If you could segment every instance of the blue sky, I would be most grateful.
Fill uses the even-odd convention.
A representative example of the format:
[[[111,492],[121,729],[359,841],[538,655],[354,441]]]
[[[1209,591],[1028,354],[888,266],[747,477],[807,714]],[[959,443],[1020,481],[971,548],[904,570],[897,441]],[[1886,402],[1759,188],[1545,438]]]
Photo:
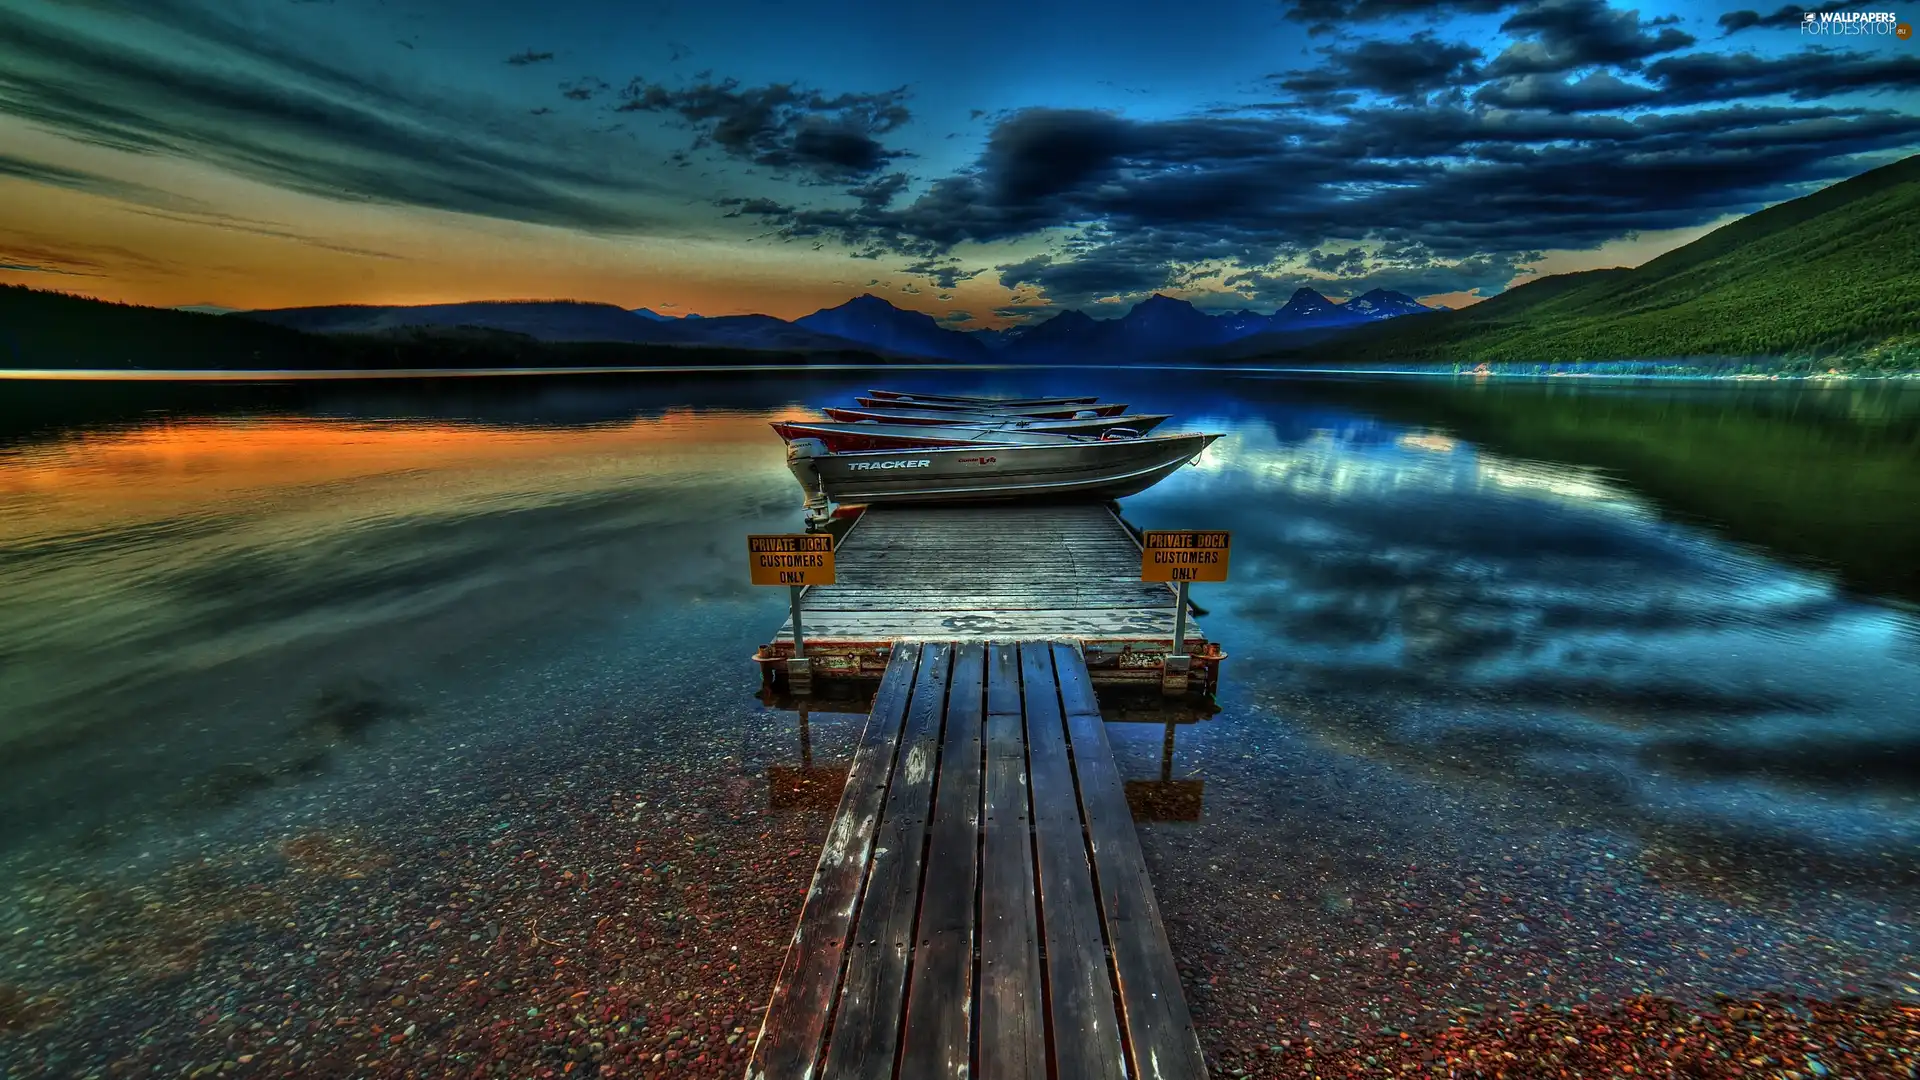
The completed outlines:
[[[1137,2],[932,5],[451,0],[0,0],[0,267],[0,279],[144,302],[249,306],[561,295],[669,310],[797,315],[867,289],[950,320],[992,325],[1066,306],[1098,309],[1164,290],[1208,307],[1270,310],[1303,283],[1340,297],[1378,286],[1463,304],[1538,273],[1639,262],[1739,215],[1911,153],[1920,143],[1920,43],[1884,34],[1818,39],[1801,33],[1799,8],[1726,4],[1617,5],[1604,0],[1243,0],[1183,5]],[[1913,19],[1914,3],[1826,5]]]

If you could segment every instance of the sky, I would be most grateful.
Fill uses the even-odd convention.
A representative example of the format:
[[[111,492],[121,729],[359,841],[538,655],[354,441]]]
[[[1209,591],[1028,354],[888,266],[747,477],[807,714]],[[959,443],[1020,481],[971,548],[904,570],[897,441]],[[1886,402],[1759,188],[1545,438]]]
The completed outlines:
[[[1460,307],[1542,274],[1640,263],[1742,215],[1920,150],[1920,41],[1888,33],[1806,34],[1801,7],[1601,0],[1036,0],[940,5],[779,0],[0,0],[0,281],[151,305],[237,308],[565,297],[704,316],[759,312],[790,319],[868,291],[962,329],[1004,326],[1069,306],[1106,316],[1157,290],[1214,310],[1273,310],[1302,285],[1341,299],[1378,287]],[[1822,7],[1920,22],[1916,0],[1840,1]]]

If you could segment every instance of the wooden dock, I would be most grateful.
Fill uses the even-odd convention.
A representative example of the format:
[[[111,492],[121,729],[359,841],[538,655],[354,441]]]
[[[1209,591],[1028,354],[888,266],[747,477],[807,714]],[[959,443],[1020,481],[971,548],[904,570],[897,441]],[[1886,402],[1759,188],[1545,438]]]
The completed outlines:
[[[1086,665],[1075,645],[1060,641],[994,642],[902,641],[892,650],[748,1069],[749,1080],[984,1077],[988,1080],[1102,1080],[1205,1077],[1205,1069]]]
[[[813,679],[876,679],[886,670],[891,647],[897,641],[1059,640],[1076,645],[1095,683],[1159,683],[1169,674],[1178,598],[1172,585],[1140,581],[1141,544],[1110,504],[1040,506],[887,508],[866,510],[836,542],[837,584],[809,587],[802,592],[802,627]],[[1210,693],[1225,654],[1189,619],[1183,652],[1191,657],[1183,686]],[[793,650],[791,617],[756,655],[769,686],[779,685]]]

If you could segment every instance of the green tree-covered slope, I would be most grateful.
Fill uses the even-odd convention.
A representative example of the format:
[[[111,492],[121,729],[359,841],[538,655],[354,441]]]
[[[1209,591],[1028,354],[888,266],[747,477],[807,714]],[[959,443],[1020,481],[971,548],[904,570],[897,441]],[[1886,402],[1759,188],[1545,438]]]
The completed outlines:
[[[1920,155],[1745,217],[1639,267],[1559,275],[1533,281],[1466,309],[1379,323],[1314,348],[1284,349],[1276,355],[1354,362],[1551,363],[1693,357],[1830,359],[1843,366],[1920,368]]]

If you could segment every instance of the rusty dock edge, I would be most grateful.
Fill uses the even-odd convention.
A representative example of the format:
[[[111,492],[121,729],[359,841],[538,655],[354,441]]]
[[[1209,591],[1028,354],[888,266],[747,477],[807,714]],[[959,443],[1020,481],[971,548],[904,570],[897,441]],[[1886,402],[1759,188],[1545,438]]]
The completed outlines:
[[[814,680],[878,680],[886,670],[897,642],[1047,640],[1073,644],[1095,685],[1166,685],[1174,642],[1177,591],[1170,585],[1140,581],[1140,541],[1111,505],[1087,504],[1038,507],[1002,506],[867,509],[836,544],[837,584],[804,589],[801,617],[805,647]],[[1190,658],[1184,683],[1189,691],[1213,694],[1226,653],[1189,619],[1183,653]],[[794,654],[791,617],[755,654],[767,690],[784,689],[788,661]]]

